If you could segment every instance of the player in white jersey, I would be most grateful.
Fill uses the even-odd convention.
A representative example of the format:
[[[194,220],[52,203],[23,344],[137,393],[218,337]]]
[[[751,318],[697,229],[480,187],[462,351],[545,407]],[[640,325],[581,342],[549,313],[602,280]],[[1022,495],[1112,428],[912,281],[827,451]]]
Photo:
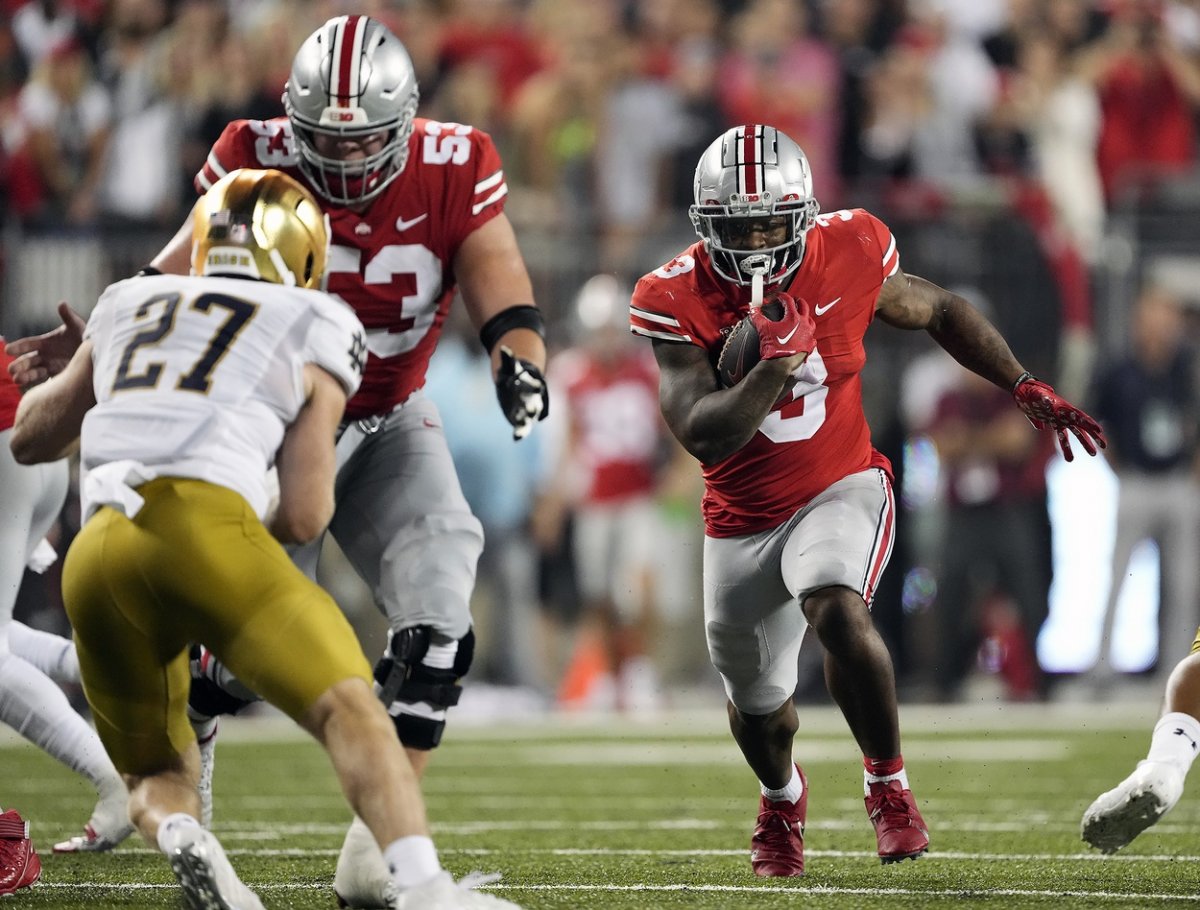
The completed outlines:
[[[66,460],[34,466],[19,465],[12,456],[8,443],[21,394],[4,369],[0,371],[0,720],[47,753],[90,780],[100,797],[82,833],[55,845],[54,852],[101,851],[111,849],[133,832],[128,820],[126,788],[90,724],[74,710],[59,684],[80,682],[75,650],[70,639],[26,626],[12,618],[26,566],[43,572],[57,556],[45,537],[62,509],[70,483]],[[0,368],[6,364],[0,353]]]
[[[26,394],[18,410],[11,446],[18,461],[29,464],[60,457],[80,437],[85,522],[64,563],[63,598],[74,628],[84,688],[106,748],[130,787],[130,817],[146,839],[166,853],[192,909],[261,910],[262,903],[237,877],[216,838],[199,824],[199,750],[187,716],[189,643],[201,642],[258,692],[302,725],[326,747],[347,799],[374,836],[391,870],[388,903],[395,908],[500,908],[512,904],[458,887],[440,865],[428,829],[416,776],[371,688],[371,672],[352,630],[332,599],[296,568],[279,542],[304,543],[320,534],[333,511],[334,437],[348,398],[359,386],[365,350],[364,328],[349,309],[319,291],[328,248],[327,222],[310,193],[283,172],[240,170],[226,176],[196,205],[192,276],[145,276],[116,283],[99,299],[75,357],[58,377]],[[279,474],[279,499],[272,513],[266,475],[273,463]]]

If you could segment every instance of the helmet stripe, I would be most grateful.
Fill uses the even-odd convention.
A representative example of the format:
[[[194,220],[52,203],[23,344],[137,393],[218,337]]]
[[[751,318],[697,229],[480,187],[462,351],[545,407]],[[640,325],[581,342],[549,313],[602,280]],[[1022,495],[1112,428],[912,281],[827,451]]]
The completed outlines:
[[[330,98],[331,105],[342,107],[350,107],[360,93],[359,81],[360,71],[359,63],[362,51],[363,38],[365,30],[362,26],[363,16],[343,16],[336,26],[332,54],[335,64],[331,73]]]
[[[758,127],[754,125],[748,125],[744,128],[743,135],[742,148],[743,168],[741,175],[743,189],[746,194],[759,194],[759,179],[758,168],[760,164],[758,153]]]

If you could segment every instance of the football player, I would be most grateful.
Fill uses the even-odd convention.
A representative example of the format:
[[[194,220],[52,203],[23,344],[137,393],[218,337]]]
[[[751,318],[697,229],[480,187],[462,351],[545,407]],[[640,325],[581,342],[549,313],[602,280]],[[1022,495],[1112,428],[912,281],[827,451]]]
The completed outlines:
[[[267,121],[233,121],[216,142],[194,183],[201,194],[236,167],[279,168],[312,189],[332,223],[328,291],[351,305],[367,330],[362,388],[350,400],[339,436],[336,508],[329,529],[369,588],[392,630],[377,672],[381,693],[418,775],[442,737],[448,711],[460,698],[459,680],[471,666],[474,639],[468,605],[484,535],[462,494],[435,406],[421,393],[428,362],[457,289],[492,361],[498,399],[519,440],[548,412],[543,321],[511,225],[503,212],[508,189],[500,158],[488,134],[461,124],[436,122],[416,116],[419,94],[411,59],[400,40],[376,19],[354,15],[332,18],[307,38],[295,56],[283,99],[287,116]],[[380,906],[387,872],[365,827],[355,818],[338,864],[336,891],[352,906]],[[17,381],[34,383],[63,364],[63,351],[79,334],[78,318],[67,312],[63,326],[50,335],[12,343]],[[189,221],[152,263],[160,271],[186,274],[192,228]],[[321,542],[317,540],[293,553],[298,564],[314,578]],[[206,678],[220,678],[220,671],[203,660]]]
[[[63,566],[63,597],[75,634],[83,684],[105,746],[130,786],[130,815],[144,837],[166,854],[191,907],[261,910],[260,900],[239,880],[215,837],[198,823],[199,750],[186,710],[190,681],[189,642],[201,642],[253,689],[305,727],[325,747],[348,800],[375,837],[389,866],[387,906],[407,908],[511,907],[515,905],[459,887],[441,867],[428,830],[417,778],[396,738],[393,723],[371,689],[371,672],[348,622],[330,597],[295,566],[278,541],[306,543],[319,536],[333,512],[335,467],[334,434],[363,373],[365,331],[348,307],[320,292],[329,248],[325,216],[308,191],[281,171],[238,169],[216,182],[194,208],[193,276],[139,276],[108,287],[91,315],[81,347],[61,375],[23,396],[10,443],[19,462],[34,463],[61,457],[80,437],[84,524]],[[278,471],[279,495],[273,506],[265,478],[273,462]]]
[[[128,816],[126,787],[90,724],[73,709],[57,682],[77,683],[80,679],[74,646],[69,639],[31,628],[13,620],[13,612],[25,569],[40,549],[54,554],[43,538],[63,508],[68,489],[68,466],[64,460],[30,467],[16,463],[8,445],[21,393],[5,369],[0,369],[0,488],[5,518],[0,527],[0,721],[91,782],[100,797],[82,833],[54,846],[55,852],[102,851],[111,849],[133,832]],[[0,368],[8,364],[0,352]]]
[[[801,641],[810,624],[825,648],[825,680],[863,754],[865,802],[883,863],[918,857],[928,849],[928,833],[909,786],[901,749],[894,675],[888,650],[872,624],[869,608],[893,543],[895,514],[890,463],[872,447],[862,403],[863,336],[874,318],[901,329],[923,329],[965,366],[1010,392],[1036,428],[1053,428],[1069,461],[1071,432],[1090,455],[1106,443],[1099,425],[1022,368],[997,330],[967,301],[921,278],[903,273],[893,235],[881,221],[861,208],[820,215],[807,158],[795,142],[769,125],[752,124],[731,128],[709,145],[697,165],[690,218],[701,240],[638,282],[631,306],[631,331],[651,338],[661,373],[660,402],[673,433],[702,464],[705,481],[704,613],[710,658],[724,680],[732,734],[762,786],[759,813],[751,842],[751,868],[761,876],[796,876],[804,873],[803,837],[808,795],[804,774],[792,758],[798,715],[792,703]],[[719,387],[714,367],[726,333],[748,314],[758,332],[760,361],[732,388]],[[758,280],[783,313],[772,322],[751,297]]]
[[[1167,680],[1162,714],[1154,727],[1149,750],[1145,759],[1139,762],[1132,773],[1116,787],[1098,796],[1084,813],[1081,823],[1081,833],[1084,841],[1106,853],[1113,853],[1125,846],[1175,806],[1183,794],[1185,779],[1200,749],[1200,630],[1198,630],[1188,655],[1177,663]]]

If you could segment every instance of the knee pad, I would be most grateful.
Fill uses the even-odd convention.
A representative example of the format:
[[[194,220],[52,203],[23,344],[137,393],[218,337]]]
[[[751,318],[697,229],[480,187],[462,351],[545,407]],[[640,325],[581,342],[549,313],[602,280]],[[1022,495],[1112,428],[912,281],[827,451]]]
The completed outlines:
[[[415,626],[393,632],[388,647],[374,669],[375,691],[393,719],[401,743],[408,748],[430,751],[439,744],[444,730],[447,709],[458,703],[462,691],[459,681],[472,664],[475,637],[471,629],[459,640],[439,635],[429,626]]]

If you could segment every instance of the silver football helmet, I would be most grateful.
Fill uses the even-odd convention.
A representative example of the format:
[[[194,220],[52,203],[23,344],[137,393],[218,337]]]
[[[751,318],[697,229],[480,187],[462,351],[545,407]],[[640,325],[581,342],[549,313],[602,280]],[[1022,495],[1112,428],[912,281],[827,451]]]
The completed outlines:
[[[398,38],[379,21],[362,15],[333,17],[308,37],[295,56],[282,100],[298,143],[300,168],[321,196],[336,204],[349,205],[366,202],[380,194],[404,169],[419,98],[415,72],[409,54]],[[317,135],[340,139],[361,139],[381,133],[385,138],[382,150],[357,160],[345,160],[321,154],[316,145]]]
[[[691,222],[709,250],[714,268],[723,278],[741,285],[750,285],[755,268],[765,266],[765,284],[778,284],[794,272],[801,262],[807,233],[820,209],[813,196],[811,168],[803,151],[795,142],[772,126],[749,124],[728,129],[705,150],[696,168],[694,183],[694,204],[688,209]],[[781,244],[753,250],[731,244],[731,240],[744,232],[737,230],[738,222],[764,219],[784,215],[788,220],[787,239]]]

